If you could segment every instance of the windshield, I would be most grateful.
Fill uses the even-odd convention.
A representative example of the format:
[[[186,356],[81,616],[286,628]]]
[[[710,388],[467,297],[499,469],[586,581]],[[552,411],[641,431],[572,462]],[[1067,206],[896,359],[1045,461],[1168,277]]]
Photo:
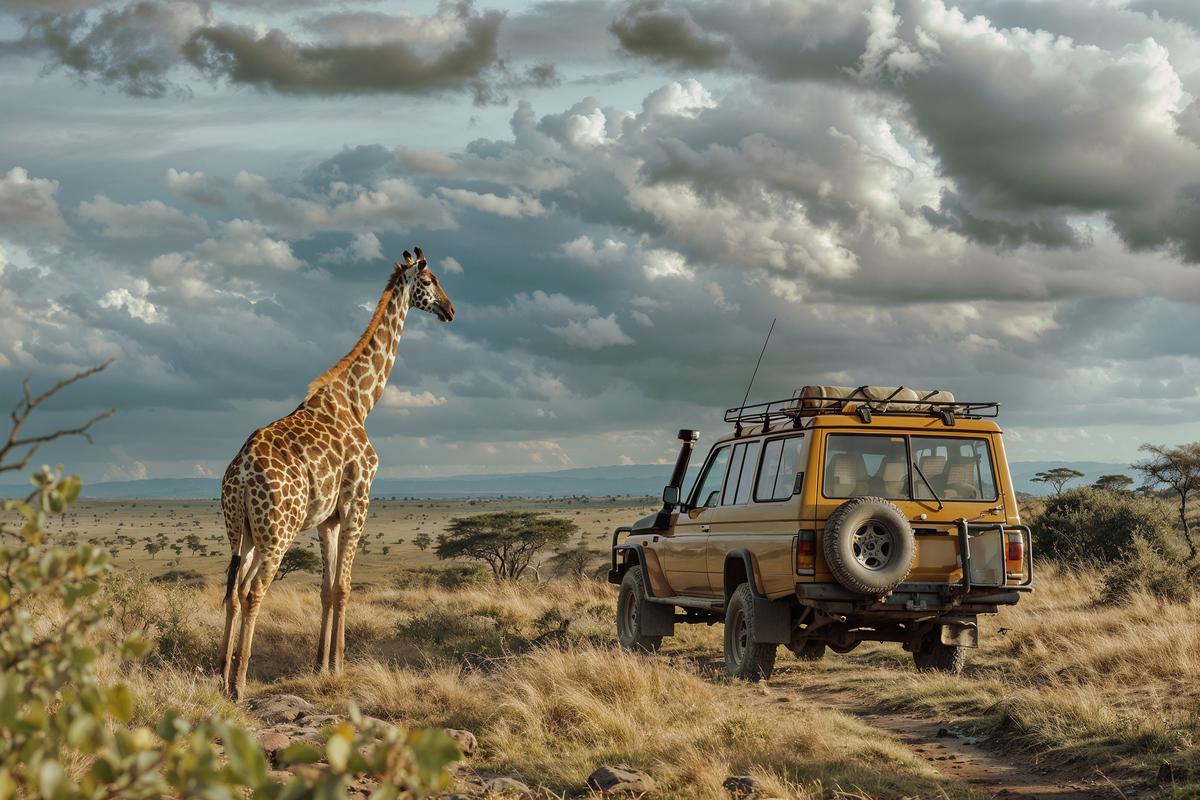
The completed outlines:
[[[830,498],[873,496],[893,499],[990,501],[998,498],[987,439],[981,438],[932,436],[912,437],[883,435],[831,434],[827,437],[823,494]],[[914,461],[924,479],[913,473]]]

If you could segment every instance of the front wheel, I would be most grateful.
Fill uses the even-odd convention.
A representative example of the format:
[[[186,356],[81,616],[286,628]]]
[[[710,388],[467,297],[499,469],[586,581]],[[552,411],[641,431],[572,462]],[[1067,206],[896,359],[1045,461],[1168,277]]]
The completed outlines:
[[[642,652],[655,652],[660,648],[663,636],[647,636],[643,631],[642,622],[646,599],[645,585],[641,565],[636,565],[628,568],[622,579],[619,591],[616,622],[618,641],[624,649]]]
[[[724,632],[724,654],[727,671],[733,676],[747,680],[768,679],[773,671],[778,645],[755,642],[756,621],[754,611],[754,597],[749,583],[741,583],[732,594],[727,608]]]
[[[966,648],[958,646],[944,644],[934,637],[930,636],[924,639],[919,646],[913,653],[914,662],[917,668],[922,671],[937,671],[956,675],[962,672],[966,659]]]

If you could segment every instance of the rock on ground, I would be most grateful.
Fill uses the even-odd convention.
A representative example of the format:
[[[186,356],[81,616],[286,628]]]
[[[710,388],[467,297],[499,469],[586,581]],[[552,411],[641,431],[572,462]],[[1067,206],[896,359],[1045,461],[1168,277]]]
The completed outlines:
[[[643,794],[654,790],[655,782],[648,774],[624,765],[613,766],[601,765],[587,778],[587,786],[592,789],[597,790],[610,794],[625,793],[632,794]]]

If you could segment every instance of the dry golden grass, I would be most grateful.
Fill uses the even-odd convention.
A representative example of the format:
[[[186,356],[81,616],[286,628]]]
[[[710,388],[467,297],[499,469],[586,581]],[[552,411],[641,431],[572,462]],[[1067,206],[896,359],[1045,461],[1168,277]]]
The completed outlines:
[[[611,643],[613,589],[602,582],[559,582],[366,591],[353,595],[348,622],[348,667],[341,675],[318,675],[311,671],[319,599],[310,587],[274,586],[264,603],[251,669],[251,694],[291,692],[330,712],[343,711],[352,700],[366,713],[408,725],[462,727],[477,734],[482,748],[472,765],[485,774],[508,775],[561,792],[576,792],[596,765],[622,763],[647,770],[660,783],[659,797],[728,798],[722,783],[731,774],[754,774],[770,796],[805,798],[971,798],[971,791],[940,775],[908,749],[854,719],[827,709],[769,703],[757,688],[703,675],[691,657],[643,657],[615,649]],[[127,675],[140,696],[139,714],[147,720],[168,704],[195,718],[221,712],[253,722],[218,695],[211,668],[222,621],[219,590],[142,586],[139,598],[160,647],[144,666]],[[530,640],[569,617],[572,640],[565,648],[530,648]],[[695,649],[715,631],[689,631]]]
[[[788,680],[816,679],[857,688],[885,702],[942,719],[967,722],[992,735],[997,744],[1030,751],[1080,769],[1133,780],[1151,780],[1164,760],[1192,776],[1177,787],[1180,796],[1194,796],[1200,787],[1200,600],[1167,604],[1147,594],[1135,594],[1126,605],[1098,604],[1102,575],[1091,569],[1067,571],[1045,562],[1038,567],[1037,589],[1014,607],[1003,608],[997,616],[982,620],[981,649],[972,652],[963,676],[941,676],[913,673],[909,656],[894,645],[864,646],[847,657],[831,656],[819,665],[796,665]]]

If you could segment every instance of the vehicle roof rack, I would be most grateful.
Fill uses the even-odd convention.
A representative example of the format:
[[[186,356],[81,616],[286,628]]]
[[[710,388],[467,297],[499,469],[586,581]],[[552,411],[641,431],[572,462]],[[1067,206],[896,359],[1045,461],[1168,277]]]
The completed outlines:
[[[726,423],[734,423],[741,429],[753,426],[769,426],[779,422],[790,421],[798,427],[804,418],[827,414],[842,414],[850,410],[856,411],[867,422],[873,415],[896,416],[938,416],[948,425],[953,425],[955,419],[998,418],[999,402],[957,401],[950,393],[941,391],[918,392],[904,387],[887,387],[861,386],[856,388],[838,387],[804,387],[789,398],[728,408],[723,416]]]

